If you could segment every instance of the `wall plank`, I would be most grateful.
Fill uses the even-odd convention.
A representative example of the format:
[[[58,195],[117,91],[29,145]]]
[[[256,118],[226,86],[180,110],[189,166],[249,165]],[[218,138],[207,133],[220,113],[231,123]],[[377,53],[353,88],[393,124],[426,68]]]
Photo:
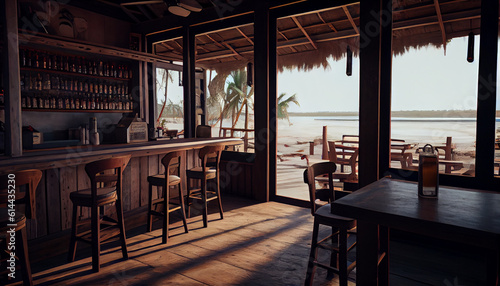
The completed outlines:
[[[46,172],[47,207],[48,205],[47,211],[48,233],[50,234],[55,233],[61,231],[61,203],[60,180],[59,181],[60,173],[60,169],[48,169]]]
[[[65,167],[60,169],[60,181],[61,203],[61,226],[63,230],[71,228],[72,212],[72,208],[73,206],[70,200],[70,193],[78,189],[77,180],[77,167]]]
[[[140,174],[142,174],[140,177],[140,206],[143,206],[148,204],[148,188],[147,175],[149,175],[149,164],[148,157],[141,157],[140,160],[140,167],[139,165],[140,170]]]
[[[37,188],[36,195],[36,217],[35,215],[37,229],[36,236],[37,237],[43,236],[47,235],[47,215],[46,192],[46,172],[43,172],[41,180]]]
[[[131,209],[139,208],[140,204],[141,197],[140,180],[140,158],[132,158],[129,164],[131,167],[131,185],[130,183],[131,189],[131,206],[130,204]]]

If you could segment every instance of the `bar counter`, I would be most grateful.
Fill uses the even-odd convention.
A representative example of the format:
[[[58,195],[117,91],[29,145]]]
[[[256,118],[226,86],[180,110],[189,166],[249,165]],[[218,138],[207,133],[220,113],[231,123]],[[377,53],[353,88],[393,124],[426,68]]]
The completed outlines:
[[[90,188],[90,181],[85,171],[85,164],[94,161],[115,156],[131,154],[132,158],[123,173],[122,201],[126,219],[127,228],[144,224],[146,216],[145,211],[148,199],[148,187],[147,176],[164,172],[161,159],[167,152],[179,150],[186,150],[181,166],[181,171],[199,165],[198,150],[207,145],[216,144],[223,144],[229,146],[242,145],[243,141],[238,138],[194,138],[190,139],[160,140],[140,143],[69,147],[53,149],[25,151],[22,157],[0,157],[0,174],[3,174],[25,169],[41,169],[43,174],[35,194],[36,210],[35,219],[27,220],[28,239],[40,238],[48,235],[57,234],[69,229],[71,225],[72,204],[69,197],[71,192]],[[239,181],[237,175],[246,176],[245,172],[229,173],[227,180]],[[105,213],[110,212],[113,208],[105,208]],[[83,212],[83,217],[87,217],[89,213]],[[249,166],[249,173],[254,166]],[[230,181],[225,183],[231,185]]]
[[[187,139],[161,140],[138,143],[118,144],[89,145],[36,150],[25,150],[22,157],[12,157],[0,156],[0,174],[3,174],[15,171],[33,168],[43,170],[55,168],[74,166],[105,158],[111,155],[125,155],[130,154],[135,157],[163,154],[170,151],[181,150],[189,150],[198,149],[206,145],[211,144],[239,145],[243,143],[242,139],[234,138],[191,138]]]

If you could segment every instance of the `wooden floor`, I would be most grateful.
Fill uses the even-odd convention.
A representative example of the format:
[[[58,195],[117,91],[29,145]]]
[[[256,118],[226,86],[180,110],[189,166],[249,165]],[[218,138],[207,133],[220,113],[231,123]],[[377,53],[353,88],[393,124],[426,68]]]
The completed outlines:
[[[173,223],[172,237],[167,245],[161,244],[161,230],[157,221],[155,230],[150,233],[145,233],[145,227],[127,231],[130,260],[122,260],[120,251],[116,243],[104,248],[102,256],[103,265],[99,273],[91,273],[90,246],[80,245],[77,252],[77,260],[72,263],[66,263],[66,254],[50,257],[32,265],[35,285],[302,285],[304,280],[309,251],[313,219],[308,209],[273,202],[261,203],[245,199],[225,196],[223,200],[225,212],[224,220],[220,220],[216,209],[211,209],[208,228],[202,228],[201,216],[188,219],[190,232],[184,233],[181,223],[177,221]],[[391,285],[484,285],[481,279],[483,266],[481,259],[464,255],[462,248],[450,251],[441,248],[395,241],[391,246]],[[325,270],[319,269],[315,277],[315,285],[338,285],[338,278],[327,280]],[[355,285],[355,269],[350,276],[350,285]],[[328,252],[323,254],[323,260],[328,261]],[[354,259],[356,253],[350,253],[349,260]],[[326,228],[321,231],[326,235],[330,230]]]

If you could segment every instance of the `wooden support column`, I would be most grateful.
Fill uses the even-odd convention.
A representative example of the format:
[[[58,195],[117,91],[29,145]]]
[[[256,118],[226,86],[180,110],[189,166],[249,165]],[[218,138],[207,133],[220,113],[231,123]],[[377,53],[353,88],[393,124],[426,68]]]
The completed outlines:
[[[478,181],[487,184],[487,182],[493,182],[494,162],[495,123],[497,88],[497,62],[498,40],[498,29],[499,5],[498,1],[481,1],[481,8],[480,46],[478,84],[478,97],[476,137],[476,177]]]
[[[270,20],[267,0],[265,4],[260,2],[256,2],[255,7],[254,40],[255,44],[254,49],[254,62],[255,70],[254,75],[255,87],[254,91],[255,103],[255,158],[254,177],[259,179],[255,181],[255,187],[256,198],[262,201],[269,201],[270,177],[270,118],[270,94],[269,90],[270,66],[270,53],[275,51],[270,51]],[[274,128],[273,132],[275,132],[276,121],[274,120]]]
[[[147,75],[146,80],[148,81],[142,84],[148,84],[149,88],[147,96],[143,101],[146,107],[144,109],[147,113],[145,118],[147,118],[148,128],[148,134],[149,138],[156,138],[156,129],[157,103],[156,105],[157,100],[155,95],[156,93],[156,68],[155,64],[149,63],[139,63],[143,65],[143,69],[146,69]],[[153,53],[153,47],[151,43],[147,43],[147,53]]]
[[[382,0],[381,19],[380,17],[381,29],[380,74],[380,139],[379,176],[382,177],[390,167],[391,159],[390,160],[391,134],[391,102],[392,70],[392,28],[393,24],[392,13],[392,0]]]
[[[3,61],[3,79],[5,96],[5,123],[6,131],[5,154],[14,157],[22,155],[22,128],[20,94],[20,79],[19,56],[18,24],[17,9],[17,0],[1,0],[0,4],[2,8],[2,15],[4,31]]]
[[[381,78],[380,74],[381,36],[380,13],[382,4],[382,0],[375,1],[364,1],[360,2],[360,94],[359,120],[359,182],[360,188],[379,179],[380,175],[380,155],[379,151],[380,141],[380,82]]]
[[[277,131],[278,127],[277,114],[277,99],[278,95],[277,88],[277,66],[278,62],[277,55],[277,22],[276,17],[274,17],[270,14],[268,26],[269,40],[269,123],[269,158],[269,184],[270,188],[267,194],[276,194],[277,190]]]
[[[195,84],[196,77],[195,74],[195,35],[189,26],[185,26],[183,36],[183,79],[182,79],[184,91],[184,138],[192,138],[195,136],[196,120],[196,107]]]

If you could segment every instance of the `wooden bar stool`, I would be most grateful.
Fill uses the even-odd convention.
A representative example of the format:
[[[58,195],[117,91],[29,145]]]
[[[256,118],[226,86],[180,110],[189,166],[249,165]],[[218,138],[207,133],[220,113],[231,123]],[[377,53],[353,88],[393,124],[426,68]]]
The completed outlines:
[[[92,268],[94,272],[98,272],[100,268],[100,251],[101,243],[112,237],[119,235],[122,246],[123,259],[128,259],[125,230],[124,226],[122,202],[122,178],[123,172],[129,161],[131,156],[126,156],[116,157],[97,161],[89,163],[85,166],[85,170],[91,181],[91,188],[70,193],[70,198],[73,204],[72,228],[68,258],[69,263],[75,260],[77,241],[83,241],[91,244],[92,248]],[[115,203],[117,218],[116,220],[110,217],[101,214],[101,208],[106,205],[110,205]],[[78,208],[87,207],[91,209],[91,216],[90,220],[81,220],[77,215]],[[91,230],[78,233],[78,227],[90,224]]]
[[[33,285],[28,252],[26,226],[26,218],[30,219],[35,217],[36,210],[35,197],[36,189],[41,179],[42,175],[41,170],[32,170],[21,171],[7,175],[0,176],[0,241],[4,240],[6,249],[5,252],[9,255],[5,258],[1,259],[1,264],[6,263],[9,265],[10,252],[7,246],[11,236],[6,233],[15,232],[15,253],[20,263],[20,267],[22,271],[23,285]],[[16,209],[23,204],[25,208],[24,213],[16,210],[10,217],[10,207],[9,196],[14,188],[15,192],[15,203]],[[0,275],[11,273],[9,269],[0,269]],[[27,186],[26,192],[21,192],[18,187]]]
[[[348,286],[348,275],[354,268],[356,264],[355,261],[348,266],[347,253],[355,246],[355,242],[349,246],[347,241],[350,234],[355,232],[356,222],[354,219],[331,214],[331,202],[340,197],[343,192],[336,192],[333,187],[333,174],[336,170],[336,164],[333,162],[321,162],[312,165],[306,170],[307,174],[304,174],[304,181],[308,184],[310,197],[311,211],[314,217],[314,223],[311,248],[306,276],[305,285],[312,285],[315,271],[317,266],[327,269],[329,275],[334,273],[339,275],[339,286]],[[331,250],[330,266],[318,261],[318,248]],[[318,241],[320,224],[332,227],[332,234],[329,236]],[[319,176],[328,176],[328,189],[316,189],[316,178]]]
[[[190,218],[190,208],[193,203],[192,201],[201,201],[202,203],[201,207],[203,216],[203,221],[204,227],[207,227],[208,219],[207,202],[213,200],[217,200],[221,219],[223,219],[223,212],[220,194],[219,173],[219,166],[221,154],[226,147],[223,145],[204,146],[199,152],[199,157],[201,160],[201,166],[190,169],[186,171],[187,179],[187,192],[188,214]],[[201,187],[199,188],[191,189],[190,184],[190,179],[196,179],[201,181]],[[210,180],[213,181],[215,185],[213,190],[208,190],[207,182]]]
[[[166,244],[168,241],[169,233],[169,214],[180,209],[184,225],[185,233],[188,233],[188,229],[187,224],[184,206],[184,196],[182,190],[181,177],[181,171],[180,169],[183,151],[177,151],[166,154],[162,159],[162,163],[165,169],[165,173],[152,176],[148,176],[149,190],[149,206],[147,220],[147,231],[150,232],[152,228],[153,215],[163,217],[163,224],[162,243]],[[177,186],[178,188],[179,204],[170,201],[170,196],[169,192],[170,188]],[[158,192],[158,198],[153,200],[153,186],[157,186],[159,191],[160,187],[163,193],[160,197],[160,192]],[[156,209],[161,203],[163,206],[163,211],[157,211]],[[176,175],[170,174],[173,167],[176,169]]]

